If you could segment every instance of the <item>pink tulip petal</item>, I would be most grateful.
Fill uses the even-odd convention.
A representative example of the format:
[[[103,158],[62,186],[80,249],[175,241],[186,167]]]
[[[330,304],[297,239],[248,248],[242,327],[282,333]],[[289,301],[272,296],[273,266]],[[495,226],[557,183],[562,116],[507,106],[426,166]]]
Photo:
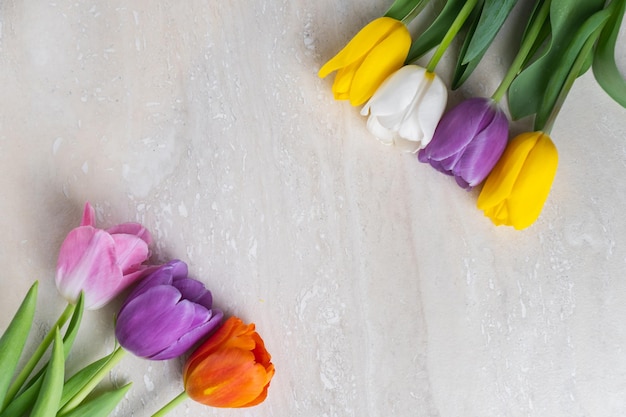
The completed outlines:
[[[130,223],[125,223],[114,226],[106,230],[109,234],[125,234],[134,235],[138,237],[144,241],[149,246],[152,242],[152,237],[148,230],[145,227],[138,223],[132,222],[128,222]]]
[[[93,207],[91,206],[89,202],[86,202],[84,209],[82,220],[80,225],[83,226],[95,226],[96,221],[95,220],[95,211]]]
[[[117,294],[117,282],[122,276],[121,270],[116,264],[116,254],[114,241],[108,233],[90,226],[82,226],[72,230],[67,236],[60,249],[57,267],[56,282],[59,292],[69,301],[76,302],[81,291],[85,292],[85,309],[95,309],[107,302]]]
[[[137,270],[137,267],[147,259],[149,252],[146,242],[134,235],[126,234],[113,234],[111,236],[114,242],[117,256],[117,263],[124,273]]]

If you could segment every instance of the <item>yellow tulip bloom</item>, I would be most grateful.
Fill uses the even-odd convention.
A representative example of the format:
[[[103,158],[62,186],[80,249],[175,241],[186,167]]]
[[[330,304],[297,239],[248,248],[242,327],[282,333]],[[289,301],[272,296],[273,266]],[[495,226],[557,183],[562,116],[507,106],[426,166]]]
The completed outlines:
[[[411,36],[406,26],[401,22],[395,19],[387,17],[381,17],[368,24],[335,56],[320,69],[318,75],[322,78],[337,70],[337,72],[332,88],[335,100],[349,100],[353,106],[361,105],[370,98],[385,79],[403,65],[411,45]]]
[[[548,196],[556,171],[558,163],[558,151],[547,133],[539,131],[520,134],[509,143],[502,156],[489,175],[478,198],[477,205],[496,225],[510,225],[519,230],[530,226],[538,217]]]

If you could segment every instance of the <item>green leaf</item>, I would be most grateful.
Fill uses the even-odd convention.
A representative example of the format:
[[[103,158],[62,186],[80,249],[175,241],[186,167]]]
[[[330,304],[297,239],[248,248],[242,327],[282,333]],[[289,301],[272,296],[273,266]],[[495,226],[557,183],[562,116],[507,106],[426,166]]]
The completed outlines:
[[[617,38],[626,8],[626,0],[613,0],[609,7],[612,11],[611,16],[601,34],[597,43],[593,60],[593,72],[596,79],[600,86],[617,102],[622,106],[626,108],[626,81],[620,73],[615,61],[615,49]]]
[[[62,415],[62,417],[105,417],[109,415],[124,397],[127,392],[133,383],[128,383],[128,384],[116,390],[106,392],[91,400],[83,403],[78,407],[67,413]]]
[[[32,325],[37,299],[38,282],[35,282],[30,288],[12,320],[0,339],[0,406],[4,403],[7,392],[27,339]]]
[[[480,56],[482,56],[490,45],[509,15],[517,0],[485,0],[484,4],[478,25],[471,39],[466,55],[461,62],[466,64]]]
[[[96,375],[103,369],[116,352],[113,352],[108,355],[88,365],[76,373],[65,382],[61,399],[59,405],[60,409],[83,388]],[[43,381],[43,372],[40,372],[31,382],[28,388],[17,396],[0,415],[0,417],[10,417],[21,416],[31,408],[35,402]]]
[[[583,25],[587,18],[603,8],[604,0],[552,0],[550,9],[551,37],[550,42],[542,56],[522,71],[511,84],[508,97],[509,101],[509,109],[514,120],[536,113],[541,105],[546,88],[555,69],[559,67],[561,59],[577,30]]]
[[[572,71],[577,72],[572,76],[577,77],[582,73],[584,68],[589,66],[585,62],[591,54],[583,50],[586,43],[595,41],[594,34],[598,35],[599,31],[606,22],[610,15],[610,10],[606,9],[598,12],[593,15],[579,28],[565,52],[558,66],[553,72],[547,85],[541,105],[535,119],[535,130],[541,130],[552,113],[558,99],[562,94],[564,88],[568,88],[566,82]],[[581,68],[574,68],[575,63],[578,59],[582,59]]]
[[[469,76],[478,64],[482,55],[479,58],[468,63],[462,63],[463,57],[465,56],[473,35],[478,25],[481,12],[481,7],[477,7],[473,12],[468,19],[469,26],[467,31],[467,35],[461,47],[451,86],[452,89],[454,90],[461,86]]]
[[[433,48],[439,45],[465,3],[465,0],[448,0],[443,9],[435,20],[412,44],[405,62],[408,64],[413,62],[421,57]]]
[[[54,342],[52,350],[51,358],[45,373],[40,391],[32,411],[29,417],[55,417],[58,410],[64,383],[64,367],[65,363],[63,343],[60,333],[57,326],[55,333]]]
[[[64,353],[64,357],[67,358],[69,354],[77,335],[82,319],[84,311],[84,293],[81,291],[73,313],[63,338]]]
[[[69,323],[63,338],[64,354],[65,359],[67,359],[74,342],[77,335],[84,310],[84,296],[82,291],[76,305],[72,308],[73,312]],[[32,379],[30,379],[28,383],[23,386],[27,389],[42,376],[47,366],[47,362]]]
[[[384,16],[389,17],[402,21],[413,14],[419,9],[426,0],[395,0],[391,7],[387,11]]]
[[[40,391],[43,380],[43,375],[39,375],[30,385],[29,387],[12,400],[0,415],[0,417],[15,417],[24,415],[34,404]]]
[[[507,18],[516,2],[516,0],[485,0],[485,2],[479,16],[475,16],[469,29],[458,58],[452,83],[452,89],[456,89],[463,84],[480,62]]]
[[[66,381],[63,390],[62,397],[60,403],[60,407],[62,407],[72,398],[105,366],[115,353],[114,351],[112,353],[88,365],[79,371]]]

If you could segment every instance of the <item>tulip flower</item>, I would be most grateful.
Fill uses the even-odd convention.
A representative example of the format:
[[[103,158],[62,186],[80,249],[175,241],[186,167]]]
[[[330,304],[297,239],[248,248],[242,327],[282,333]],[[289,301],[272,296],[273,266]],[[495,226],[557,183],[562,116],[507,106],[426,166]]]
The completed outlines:
[[[153,360],[164,360],[180,356],[188,350],[196,343],[213,331],[220,323],[223,315],[221,311],[212,309],[212,295],[201,282],[188,277],[187,265],[183,261],[176,260],[162,266],[144,278],[128,297],[119,312],[115,331],[117,339],[122,347],[138,356]]]
[[[368,130],[382,142],[388,144],[395,144],[402,148],[411,152],[415,152],[424,147],[431,141],[436,127],[444,111],[447,100],[447,90],[445,85],[436,74],[416,65],[406,65],[387,78],[363,108],[360,113],[365,116],[369,115],[367,126]]]
[[[140,278],[147,266],[142,264],[150,257],[148,247],[151,242],[151,234],[139,223],[124,223],[105,230],[95,228],[95,211],[90,204],[86,203],[81,224],[67,235],[60,249],[55,278],[57,289],[70,303],[76,303],[82,290],[84,294],[85,309],[98,309],[110,301],[128,286]]]
[[[411,36],[405,25],[398,20],[387,17],[381,17],[368,24],[334,57],[325,64],[319,71],[318,75],[323,78],[335,71],[337,72],[332,88],[335,99],[340,100],[349,100],[353,106],[361,105],[371,97],[382,82],[391,74],[403,65],[411,45]]]
[[[235,408],[252,406],[260,403],[266,398],[269,385],[275,371],[270,354],[266,351],[263,340],[255,330],[255,324],[244,324],[238,317],[232,317],[190,356],[185,365],[183,372],[183,378],[185,390],[188,396],[198,402],[215,407]]]
[[[425,148],[419,151],[418,158],[421,162],[428,163],[440,172],[454,176],[458,185],[468,190],[482,182],[493,168],[505,149],[508,138],[508,120],[505,114],[492,99],[482,98],[472,98],[462,102],[443,116],[436,129],[432,140]]]
[[[496,225],[510,225],[519,230],[528,227],[537,219],[548,196],[556,172],[558,161],[558,152],[549,135],[541,131],[520,134],[512,140],[505,150],[502,156],[488,177],[478,198],[477,205]]]

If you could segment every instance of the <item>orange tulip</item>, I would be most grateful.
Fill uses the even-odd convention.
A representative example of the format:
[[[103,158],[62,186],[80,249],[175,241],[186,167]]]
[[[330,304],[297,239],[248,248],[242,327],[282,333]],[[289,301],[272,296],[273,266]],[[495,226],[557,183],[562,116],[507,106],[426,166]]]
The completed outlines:
[[[213,407],[236,408],[253,406],[262,402],[266,397],[270,381],[275,371],[270,355],[265,348],[263,340],[256,331],[253,323],[246,325],[238,317],[230,317],[219,329],[190,356],[185,365],[183,372],[183,379],[185,390],[188,396],[196,401]]]

